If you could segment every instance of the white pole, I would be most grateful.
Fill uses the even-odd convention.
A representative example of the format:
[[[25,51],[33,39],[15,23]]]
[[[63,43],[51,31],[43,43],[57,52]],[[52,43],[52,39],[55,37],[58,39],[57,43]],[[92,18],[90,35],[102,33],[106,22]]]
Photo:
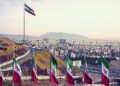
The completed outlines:
[[[86,55],[86,51],[84,49],[84,64],[85,68],[84,66],[85,70],[83,71],[87,72],[87,62]]]
[[[84,72],[86,73],[87,72],[86,69],[86,60],[85,49],[84,52]],[[85,83],[83,83],[84,85],[85,86]]]
[[[13,53],[13,60],[15,57],[15,53],[13,48],[12,47]],[[13,61],[13,72],[14,70],[14,59]],[[13,80],[12,86],[14,86],[14,82]]]
[[[23,6],[24,4],[23,9],[23,44],[25,44],[25,1],[24,3]]]
[[[85,73],[88,72],[87,69],[87,63],[86,52],[86,48],[84,51],[84,71]],[[83,83],[84,85],[85,86],[85,83]]]
[[[101,60],[101,86],[102,86],[102,58]],[[101,56],[102,56],[102,55],[101,54]]]
[[[32,50],[32,60],[34,59],[34,50]],[[34,83],[32,83],[32,77],[31,77],[31,84],[32,84],[32,86],[34,86]],[[34,63],[32,63],[32,66],[33,64],[35,65]],[[33,62],[33,61],[32,61]]]
[[[50,65],[49,76],[50,78],[51,68],[51,60],[52,58],[50,53]],[[53,86],[51,84],[51,81],[49,85],[49,86]]]

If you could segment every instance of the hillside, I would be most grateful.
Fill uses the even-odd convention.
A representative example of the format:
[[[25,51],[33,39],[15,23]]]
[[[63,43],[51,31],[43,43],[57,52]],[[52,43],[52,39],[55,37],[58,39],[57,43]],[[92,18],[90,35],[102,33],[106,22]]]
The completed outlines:
[[[13,41],[10,39],[4,37],[0,37],[0,62],[8,61],[8,60],[12,59],[13,55],[13,51],[14,51],[16,56],[21,55],[28,50],[27,49],[27,48],[24,47],[20,45],[18,45]]]
[[[12,51],[17,49],[17,47],[14,41],[11,40],[7,38],[1,37],[0,38],[0,56],[5,55],[10,52],[12,52]],[[20,47],[20,46],[19,45],[19,47]],[[8,52],[7,53],[7,51],[8,51]]]
[[[114,60],[110,62],[111,66],[111,68],[120,68],[120,60]]]
[[[50,67],[50,52],[46,51],[41,51],[35,54],[35,59],[37,66],[41,68],[42,69],[49,69]],[[61,67],[65,67],[65,64],[61,59],[57,58],[56,57],[58,64],[59,69]]]
[[[49,74],[50,66],[50,52],[43,50],[44,51],[40,51],[36,53],[35,54],[34,56],[37,67],[37,71],[38,75],[48,75]],[[22,71],[24,75],[30,75],[31,69],[32,71],[32,64],[33,66],[32,61],[31,59],[33,58],[30,59],[25,62],[21,64]],[[59,70],[63,73],[61,74],[65,74],[65,64],[61,59],[57,58],[56,57],[58,64],[58,70]]]

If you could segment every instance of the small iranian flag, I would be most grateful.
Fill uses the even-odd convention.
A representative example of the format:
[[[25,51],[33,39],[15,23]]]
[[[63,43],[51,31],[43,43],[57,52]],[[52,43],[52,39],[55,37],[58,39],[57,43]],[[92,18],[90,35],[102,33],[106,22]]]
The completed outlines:
[[[51,61],[50,74],[50,83],[56,85],[58,84],[58,82],[55,75],[55,70],[57,69],[58,63],[57,65],[57,61],[53,56],[52,54],[51,57]]]
[[[1,70],[1,67],[0,69],[0,86],[3,86],[3,74]]]
[[[66,71],[66,83],[69,85],[74,85],[74,80],[72,76],[72,72],[71,74],[72,70],[71,70],[73,66],[73,62],[71,61],[69,57],[67,57],[67,59],[66,66],[67,64]]]
[[[107,60],[105,58],[101,57],[102,63],[102,84],[106,85],[104,86],[109,86],[109,64]]]
[[[20,85],[21,81],[21,78],[22,72],[18,62],[14,57],[13,60],[13,83],[19,83]]]
[[[31,79],[33,83],[38,83],[37,71],[36,62],[35,64],[35,60],[36,59],[32,58],[32,68]]]

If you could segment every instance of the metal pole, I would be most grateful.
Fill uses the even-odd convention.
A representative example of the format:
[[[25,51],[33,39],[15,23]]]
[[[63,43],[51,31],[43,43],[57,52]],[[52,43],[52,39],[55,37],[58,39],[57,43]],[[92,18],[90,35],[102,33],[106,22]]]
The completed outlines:
[[[68,53],[66,56],[66,62],[65,60],[66,68],[66,72],[67,70],[67,63],[68,55],[67,57]],[[67,79],[67,71],[66,73],[66,81]],[[66,85],[67,86],[68,86],[67,82]]]
[[[52,58],[50,53],[50,65],[49,76],[50,78],[51,68],[51,60]],[[51,81],[49,85],[49,86],[53,86],[51,84]]]
[[[86,74],[87,70],[87,62],[86,55],[86,51],[84,49],[84,71]],[[85,86],[85,82],[84,85]]]
[[[23,9],[23,44],[25,44],[25,1],[24,3],[23,6],[24,4]]]
[[[101,86],[102,86],[102,58],[101,60]],[[102,55],[101,54],[101,56],[102,56]]]
[[[34,50],[32,50],[32,59],[33,61],[34,57]],[[34,83],[32,83],[32,75],[31,78],[31,82],[32,86],[34,86]],[[35,65],[33,62],[32,60],[32,68],[33,68],[33,65]],[[32,69],[32,70],[33,70],[33,69]]]
[[[87,64],[86,53],[84,49],[84,64],[85,68],[84,66],[85,70],[84,68],[85,72],[87,72]]]
[[[15,58],[15,52],[14,52],[14,49],[12,48],[13,49],[13,71],[14,71],[14,58]],[[14,80],[12,84],[12,86],[14,86]],[[13,74],[13,77],[14,77],[14,74]],[[13,72],[13,73],[15,73]]]

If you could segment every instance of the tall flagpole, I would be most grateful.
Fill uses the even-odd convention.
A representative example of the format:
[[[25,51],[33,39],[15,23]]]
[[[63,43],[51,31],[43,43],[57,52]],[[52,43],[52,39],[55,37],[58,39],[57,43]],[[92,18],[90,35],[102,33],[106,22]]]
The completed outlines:
[[[24,4],[23,9],[23,44],[25,44],[25,1],[24,3],[23,6]]]

